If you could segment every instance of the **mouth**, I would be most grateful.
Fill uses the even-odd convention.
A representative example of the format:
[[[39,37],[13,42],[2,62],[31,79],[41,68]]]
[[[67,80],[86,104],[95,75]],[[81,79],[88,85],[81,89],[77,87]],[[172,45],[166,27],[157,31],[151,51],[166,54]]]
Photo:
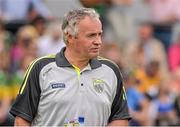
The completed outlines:
[[[100,50],[100,48],[91,48],[91,51],[94,52],[99,52]]]

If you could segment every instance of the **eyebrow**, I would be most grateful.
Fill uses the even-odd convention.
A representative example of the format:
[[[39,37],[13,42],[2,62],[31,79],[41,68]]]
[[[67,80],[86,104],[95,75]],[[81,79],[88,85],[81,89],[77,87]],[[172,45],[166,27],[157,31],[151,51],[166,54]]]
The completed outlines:
[[[91,32],[87,33],[87,36],[91,36],[96,35],[94,36],[101,35],[102,35],[102,31],[100,32]]]
[[[102,34],[103,33],[102,29],[100,32],[89,32],[86,34]]]

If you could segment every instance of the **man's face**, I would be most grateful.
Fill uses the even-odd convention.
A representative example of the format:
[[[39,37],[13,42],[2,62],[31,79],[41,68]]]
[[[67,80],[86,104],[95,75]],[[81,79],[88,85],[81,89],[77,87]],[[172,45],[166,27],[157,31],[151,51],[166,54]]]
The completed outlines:
[[[76,36],[72,38],[72,45],[74,50],[78,55],[79,56],[83,58],[87,58],[90,59],[98,56],[99,54],[102,42],[101,38],[102,34],[102,25],[99,19],[91,19],[91,18],[87,16],[77,24],[78,32]]]

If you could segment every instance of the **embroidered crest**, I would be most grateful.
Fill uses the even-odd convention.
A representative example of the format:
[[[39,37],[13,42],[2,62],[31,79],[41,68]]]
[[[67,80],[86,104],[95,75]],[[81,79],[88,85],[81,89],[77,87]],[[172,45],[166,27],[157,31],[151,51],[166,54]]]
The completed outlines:
[[[100,79],[93,79],[93,86],[96,91],[96,92],[101,93],[102,93],[104,89],[104,84],[105,86],[106,82]]]

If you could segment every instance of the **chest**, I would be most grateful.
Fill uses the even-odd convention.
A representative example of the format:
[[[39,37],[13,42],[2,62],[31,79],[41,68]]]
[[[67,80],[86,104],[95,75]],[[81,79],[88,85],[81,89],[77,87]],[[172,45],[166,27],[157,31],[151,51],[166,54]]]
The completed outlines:
[[[88,70],[82,71],[79,76],[74,69],[75,68],[55,68],[51,67],[43,70],[40,76],[41,95],[41,99],[55,105],[65,105],[63,104],[70,105],[82,105],[85,101],[87,105],[92,103],[96,103],[98,105],[108,105],[112,103],[115,94],[117,81],[115,76],[112,71],[111,73],[109,70],[103,69]]]

